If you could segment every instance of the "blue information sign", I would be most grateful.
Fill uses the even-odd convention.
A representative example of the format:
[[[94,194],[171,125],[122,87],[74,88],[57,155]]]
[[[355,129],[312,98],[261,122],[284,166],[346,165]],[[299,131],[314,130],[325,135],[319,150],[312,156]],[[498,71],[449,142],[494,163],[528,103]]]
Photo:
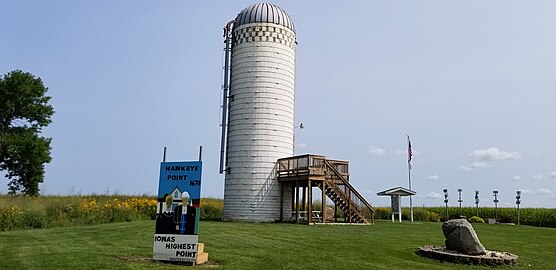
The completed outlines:
[[[200,198],[202,161],[196,161],[194,162],[161,162],[158,196],[159,198],[163,196],[167,193],[173,191],[177,187],[182,191],[188,191],[190,198]]]
[[[198,232],[201,181],[202,169],[202,161],[194,161],[192,162],[162,162],[160,166],[160,172],[156,223],[154,243],[154,259],[159,260],[182,261],[195,262],[197,250]]]

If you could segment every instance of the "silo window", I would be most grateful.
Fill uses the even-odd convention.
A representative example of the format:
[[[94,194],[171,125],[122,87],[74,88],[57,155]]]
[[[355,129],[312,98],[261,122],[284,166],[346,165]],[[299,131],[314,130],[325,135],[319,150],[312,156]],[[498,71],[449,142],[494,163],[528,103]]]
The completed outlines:
[[[226,170],[227,173],[230,174],[231,174],[231,169],[229,166]]]

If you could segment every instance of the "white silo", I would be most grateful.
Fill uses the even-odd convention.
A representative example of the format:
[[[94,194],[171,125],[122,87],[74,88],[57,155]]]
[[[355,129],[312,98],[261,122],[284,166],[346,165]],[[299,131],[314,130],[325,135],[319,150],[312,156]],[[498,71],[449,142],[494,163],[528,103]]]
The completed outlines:
[[[291,217],[292,187],[285,186],[283,193],[275,175],[275,167],[277,159],[292,156],[294,147],[294,99],[295,77],[295,55],[296,39],[294,26],[288,15],[280,8],[272,4],[261,3],[250,5],[238,14],[231,28],[229,91],[224,105],[228,110],[226,149],[226,164],[220,167],[225,167],[224,220],[273,221],[280,219],[280,204],[284,205],[282,216],[287,219]],[[225,81],[225,93],[228,85]]]

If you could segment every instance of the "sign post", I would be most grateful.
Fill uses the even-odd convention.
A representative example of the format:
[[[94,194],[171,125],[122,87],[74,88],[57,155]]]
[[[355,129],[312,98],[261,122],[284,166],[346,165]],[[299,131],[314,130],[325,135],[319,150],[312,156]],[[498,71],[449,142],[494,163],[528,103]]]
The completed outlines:
[[[479,190],[476,190],[475,193],[475,197],[476,211],[476,215],[478,218],[479,214]]]
[[[196,262],[198,250],[198,228],[200,213],[200,197],[202,164],[201,160],[191,162],[161,162],[159,184],[156,222],[153,251],[153,259],[156,260],[190,263],[194,265]]]
[[[520,225],[520,208],[519,208],[521,201],[521,191],[519,190],[517,191],[516,192],[516,197],[517,213],[517,225]]]
[[[446,220],[451,219],[449,218],[448,207],[448,201],[449,203],[448,196],[448,189],[443,189],[444,195],[445,211]]]
[[[401,222],[401,211],[400,196],[398,195],[392,195],[391,198],[391,208],[392,222],[394,222],[394,218],[397,213],[399,216],[399,222]]]
[[[498,210],[497,206],[499,202],[498,197],[498,191],[494,190],[496,191],[493,191],[494,200],[493,201],[495,204],[495,219],[498,220]]]

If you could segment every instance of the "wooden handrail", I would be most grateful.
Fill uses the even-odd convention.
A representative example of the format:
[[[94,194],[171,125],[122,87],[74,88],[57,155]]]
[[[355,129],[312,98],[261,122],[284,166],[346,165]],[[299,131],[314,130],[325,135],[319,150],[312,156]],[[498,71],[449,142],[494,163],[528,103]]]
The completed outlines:
[[[278,160],[279,165],[277,171],[278,178],[284,181],[292,181],[294,178],[297,182],[300,178],[309,180],[313,177],[322,183],[323,192],[327,192],[325,186],[326,184],[338,198],[346,204],[341,208],[351,219],[354,215],[358,218],[362,219],[363,222],[367,222],[368,215],[364,216],[364,207],[368,208],[371,214],[370,219],[373,223],[375,210],[365,198],[350,184],[348,179],[349,171],[349,164],[347,161],[333,160],[329,160],[324,156],[307,154],[309,155],[304,155],[285,158]]]
[[[326,184],[332,188],[333,190],[334,188],[335,193],[342,197],[342,201],[343,200],[349,203],[353,203],[352,202],[344,192],[338,188],[338,186],[331,181],[329,180],[325,180]]]
[[[350,192],[353,192],[358,199],[367,207],[374,213],[375,211],[374,209],[364,198],[341,174],[325,159],[324,161],[327,166],[332,169],[333,172],[342,180],[343,184],[347,186],[349,188]]]

